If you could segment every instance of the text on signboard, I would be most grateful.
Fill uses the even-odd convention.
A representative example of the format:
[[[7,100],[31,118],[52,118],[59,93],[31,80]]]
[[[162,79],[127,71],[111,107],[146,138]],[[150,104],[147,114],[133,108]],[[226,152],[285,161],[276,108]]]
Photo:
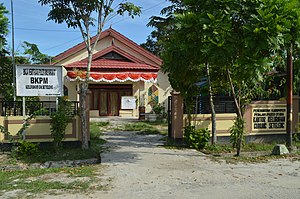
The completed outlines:
[[[252,119],[253,125],[253,129],[258,129],[256,130],[262,129],[266,130],[270,129],[285,129],[286,115],[285,116],[286,109],[284,108],[269,108],[271,109],[266,108],[264,109],[254,108],[253,111],[253,116],[252,114],[253,120]]]

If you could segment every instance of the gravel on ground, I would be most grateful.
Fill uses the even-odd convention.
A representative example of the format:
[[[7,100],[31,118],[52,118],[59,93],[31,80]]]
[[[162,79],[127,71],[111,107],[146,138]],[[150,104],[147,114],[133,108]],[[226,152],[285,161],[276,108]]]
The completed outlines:
[[[296,199],[300,198],[300,161],[292,161],[288,159],[283,159],[271,160],[266,163],[245,163],[229,164],[224,161],[214,161],[207,155],[191,149],[167,149],[163,147],[162,135],[141,135],[134,132],[104,132],[103,138],[108,141],[106,145],[109,149],[102,156],[102,165],[105,165],[103,172],[103,179],[110,179],[108,191],[97,191],[84,194],[67,194],[55,196],[51,195],[43,195],[43,198],[74,198],[129,199],[169,199],[182,199],[186,198],[193,199],[206,198],[221,199],[225,198],[262,199],[274,198],[279,199],[283,198]]]

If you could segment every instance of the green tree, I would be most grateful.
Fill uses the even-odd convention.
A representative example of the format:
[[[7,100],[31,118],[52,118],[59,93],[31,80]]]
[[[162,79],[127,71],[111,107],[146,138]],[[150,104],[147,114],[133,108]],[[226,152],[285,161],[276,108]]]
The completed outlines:
[[[45,54],[41,53],[39,49],[37,44],[30,43],[26,41],[24,41],[22,45],[22,46],[24,50],[23,54],[28,55],[28,59],[30,63],[35,64],[51,64],[51,57]]]
[[[11,57],[5,56],[0,56],[0,92],[3,96],[6,101],[12,101],[13,99],[13,93],[14,91],[12,83],[13,83],[13,70]],[[28,64],[28,60],[26,58],[18,56],[16,56],[15,59],[16,64]]]
[[[166,39],[162,41],[168,44],[168,38],[172,43],[176,42],[180,44],[173,49],[184,49],[189,52],[186,54],[180,53],[176,57],[184,58],[186,65],[197,66],[205,66],[208,79],[210,83],[210,71],[214,74],[221,76],[212,78],[219,81],[219,85],[225,86],[230,89],[235,102],[237,117],[236,125],[239,133],[234,133],[236,139],[237,155],[240,154],[244,131],[244,124],[243,115],[245,107],[250,103],[253,98],[264,93],[265,78],[265,74],[273,68],[268,64],[270,51],[275,45],[270,38],[274,38],[272,35],[261,32],[255,31],[260,25],[258,22],[258,11],[265,2],[258,0],[247,1],[239,0],[229,0],[227,1],[215,0],[213,4],[210,0],[183,0],[181,12],[172,14],[177,20],[175,25],[171,26],[173,29],[166,34]],[[182,37],[172,40],[169,35],[174,33],[174,27],[177,27],[176,31],[180,29]],[[177,67],[171,66],[170,71],[179,70],[180,75],[185,73],[180,70],[188,70],[188,67]],[[211,84],[209,84],[209,91],[211,97],[213,94]],[[170,46],[164,46],[166,51],[170,50]],[[176,60],[178,64],[182,64],[175,57],[171,58]],[[174,78],[178,81],[178,76]]]
[[[118,14],[123,15],[127,12],[129,16],[133,17],[140,14],[141,10],[140,8],[129,2],[125,2],[123,1],[117,5],[116,10],[113,9],[113,4],[115,0],[66,0],[63,1],[59,0],[39,0],[38,2],[42,5],[48,5],[52,7],[48,15],[48,20],[52,20],[59,24],[66,23],[69,28],[79,28],[83,39],[85,43],[88,56],[87,68],[85,81],[81,82],[79,86],[80,104],[80,113],[82,129],[82,148],[87,150],[88,146],[86,107],[86,99],[88,88],[88,82],[90,75],[91,66],[93,53],[96,46],[100,37],[102,30],[106,22],[112,14]],[[92,39],[90,30],[91,26],[97,26],[97,32],[94,38]],[[94,13],[96,14],[96,19],[92,18]]]
[[[168,1],[172,4],[162,9],[160,13],[164,17],[160,16],[154,16],[150,17],[150,22],[146,25],[148,26],[156,28],[150,34],[147,39],[145,43],[141,44],[142,47],[148,50],[156,55],[161,56],[161,54],[164,50],[164,41],[168,41],[170,34],[175,27],[176,30],[176,26],[174,26],[175,13],[178,14],[183,12],[184,10],[183,0],[170,0]]]
[[[168,74],[169,80],[172,87],[177,91],[179,91],[184,100],[185,105],[185,109],[188,115],[188,125],[191,126],[191,115],[194,103],[194,97],[199,94],[199,87],[195,84],[200,81],[200,79],[203,75],[203,69],[197,65],[191,64],[190,61],[191,53],[194,50],[190,48],[184,42],[180,42],[184,34],[179,30],[173,30],[172,34],[169,35],[169,39],[165,41],[163,46],[164,50],[162,54],[163,64],[162,68],[164,72]]]
[[[299,48],[300,26],[300,2],[296,0],[264,0],[264,6],[259,7],[257,19],[260,27],[254,30],[257,32],[263,32],[268,35],[271,35],[271,42],[275,44],[274,53],[275,54],[283,56],[286,61],[286,67],[287,93],[287,137],[286,141],[289,148],[292,149],[292,105],[293,83],[293,61],[298,59],[298,55],[294,53],[294,49]],[[285,53],[278,53],[278,51],[282,51]]]
[[[6,46],[6,37],[8,33],[8,25],[9,21],[7,17],[4,15],[8,13],[8,12],[4,6],[3,3],[0,3],[0,92],[3,96],[5,98],[9,96],[9,94],[8,90],[12,90],[12,85],[11,87],[12,79],[12,70],[11,63],[8,57],[7,58],[8,52],[5,48]]]
[[[268,94],[264,89],[266,84],[267,74],[273,70],[274,66],[273,54],[284,54],[276,52],[284,50],[288,58],[287,63],[291,66],[293,54],[292,50],[299,40],[299,2],[295,0],[254,0],[250,1],[236,0],[230,0],[226,1],[216,0],[211,5],[211,1],[197,0],[185,0],[185,5],[188,11],[184,16],[185,20],[191,20],[189,24],[196,31],[190,31],[185,35],[195,41],[200,41],[200,43],[193,42],[201,48],[199,57],[204,57],[204,61],[214,65],[219,74],[226,74],[228,84],[235,102],[236,108],[237,118],[232,132],[235,138],[234,144],[237,149],[237,155],[239,155],[241,150],[244,131],[244,125],[243,116],[245,108],[253,98]],[[290,145],[292,136],[289,133],[288,145]],[[291,101],[291,90],[290,94],[287,101]],[[292,107],[288,105],[288,111]],[[287,69],[287,72],[292,69]]]
[[[5,50],[6,40],[6,36],[8,33],[8,25],[9,21],[7,17],[5,16],[8,12],[4,6],[3,3],[0,3],[0,56],[2,56],[8,52]]]
[[[169,78],[173,75],[172,71],[174,70],[174,75],[177,75],[176,80],[181,88],[179,88],[184,97],[187,98],[186,92],[189,87],[195,91],[195,83],[199,81],[205,77],[208,84],[208,90],[210,102],[212,122],[212,144],[216,144],[216,116],[214,107],[213,96],[214,97],[211,78],[212,66],[209,62],[209,57],[203,47],[203,34],[199,28],[199,26],[194,26],[194,24],[199,24],[199,20],[202,20],[203,16],[199,17],[201,15],[206,12],[207,6],[201,4],[201,9],[196,10],[193,11],[192,7],[185,1],[171,1],[172,5],[162,10],[162,13],[167,15],[167,18],[156,17],[152,17],[149,24],[157,28],[156,32],[152,32],[152,38],[155,34],[158,41],[158,43],[163,52],[165,66],[168,62],[169,66],[165,71],[169,73]],[[181,51],[177,56],[184,60],[183,62],[178,62],[178,58],[174,56],[171,61],[166,62],[166,54],[171,53],[173,47],[175,47],[175,51]],[[191,96],[189,101],[186,98],[186,102],[191,101],[193,96],[199,94],[195,92],[189,92]],[[176,72],[179,70],[190,71],[186,77],[183,76],[184,72]],[[170,41],[172,43],[177,43],[177,47],[169,45]],[[177,64],[183,64],[182,66],[174,67]],[[195,74],[195,67],[199,71]],[[177,38],[173,39],[174,35],[178,35]],[[190,85],[183,88],[182,85]],[[185,81],[188,79],[193,81]],[[194,68],[191,70],[190,67]],[[185,54],[182,52],[185,51]],[[190,77],[194,76],[194,78]]]
[[[161,50],[160,46],[157,45],[157,41],[155,40],[155,36],[153,36],[152,37],[153,31],[149,37],[148,35],[146,42],[139,45],[150,52],[155,55],[159,56],[161,52]]]
[[[196,13],[196,18],[200,21],[196,25],[200,30],[200,34],[203,39],[203,52],[207,57],[211,65],[216,65],[215,69],[225,76],[235,103],[237,118],[235,123],[237,131],[232,131],[233,140],[234,145],[237,149],[237,156],[239,156],[241,151],[244,134],[244,122],[243,117],[245,108],[251,101],[255,97],[264,92],[265,74],[272,69],[267,63],[268,59],[268,50],[270,46],[267,35],[255,33],[253,32],[257,26],[256,15],[257,17],[257,9],[261,6],[261,1],[257,0],[249,1],[236,0],[222,1],[216,0],[213,5],[208,4],[211,1],[201,1],[202,5],[206,5],[206,9],[201,13]],[[197,0],[189,0],[190,5],[193,10],[201,10]]]

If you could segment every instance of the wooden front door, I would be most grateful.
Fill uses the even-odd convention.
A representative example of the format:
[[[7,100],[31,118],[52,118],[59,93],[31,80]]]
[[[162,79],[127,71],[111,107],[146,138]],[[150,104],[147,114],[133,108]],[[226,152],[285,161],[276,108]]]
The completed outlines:
[[[118,116],[121,105],[121,97],[124,96],[132,96],[132,85],[90,85],[89,88],[92,92],[91,99],[91,103],[90,101],[91,106],[90,109],[93,110],[99,110],[99,115],[102,116]]]
[[[104,89],[100,89],[102,90],[97,90],[95,91],[96,95],[95,94],[96,98],[94,97],[98,102],[98,105],[99,115],[106,116],[104,115],[111,116],[117,116],[119,113],[119,97],[118,92],[114,91],[107,91]],[[99,96],[98,100],[97,97],[97,96]]]

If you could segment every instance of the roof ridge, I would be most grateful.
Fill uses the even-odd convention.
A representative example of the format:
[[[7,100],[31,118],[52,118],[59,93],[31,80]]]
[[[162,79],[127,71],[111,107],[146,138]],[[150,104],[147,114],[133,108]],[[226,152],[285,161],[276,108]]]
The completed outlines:
[[[80,51],[81,50],[85,49],[85,44],[83,40],[82,42],[81,42],[66,50],[60,53],[53,58],[54,59],[54,63],[59,62],[66,58]],[[99,40],[105,38],[105,37],[111,35],[108,32],[109,29],[106,29],[100,33],[100,37]],[[96,39],[96,34],[95,36],[91,37],[91,44],[93,44],[95,39]],[[58,60],[55,59],[59,58],[58,59]],[[69,54],[70,52],[70,55]]]
[[[138,53],[144,56],[153,61],[159,66],[161,66],[162,62],[162,60],[157,56],[148,51],[130,39],[126,37],[117,31],[110,27],[102,32],[101,33],[100,37],[99,41],[100,40],[110,35],[113,39],[114,38],[124,41],[122,43]],[[84,41],[80,43],[59,54],[54,57],[54,63],[55,63],[59,62],[72,55],[84,49],[85,49],[85,45]],[[96,37],[97,36],[93,36],[91,39],[91,43],[93,44]],[[120,49],[122,49],[114,45],[109,46],[112,47],[116,47]],[[137,59],[136,57],[134,56]]]
[[[110,30],[114,33],[118,35],[125,40],[129,41],[131,43],[138,48],[144,52],[158,61],[162,62],[160,61],[162,61],[161,58],[160,58],[147,50],[143,48],[138,44],[132,40],[127,37],[126,37],[117,31],[112,28]],[[132,49],[134,50],[140,53],[140,52],[136,50],[133,47]]]

